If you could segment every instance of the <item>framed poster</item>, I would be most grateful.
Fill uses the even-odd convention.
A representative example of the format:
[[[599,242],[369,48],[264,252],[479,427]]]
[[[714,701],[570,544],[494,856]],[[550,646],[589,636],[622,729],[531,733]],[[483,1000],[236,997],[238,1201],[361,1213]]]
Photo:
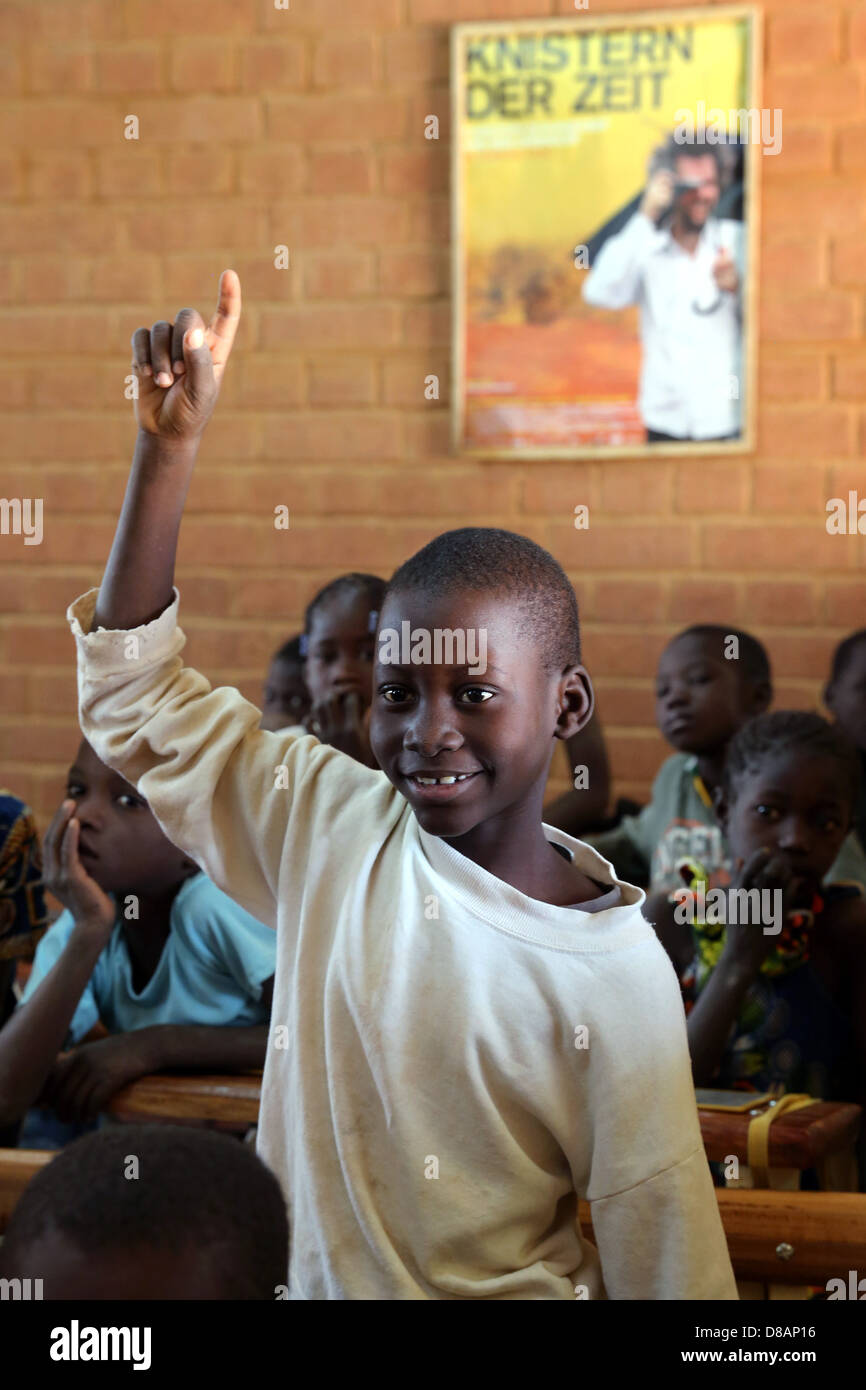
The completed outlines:
[[[761,13],[751,8],[709,8],[536,21],[459,24],[452,29],[453,337],[452,438],[457,451],[483,456],[552,457],[742,452],[753,447],[759,173],[761,160],[781,149],[781,113],[760,110]]]

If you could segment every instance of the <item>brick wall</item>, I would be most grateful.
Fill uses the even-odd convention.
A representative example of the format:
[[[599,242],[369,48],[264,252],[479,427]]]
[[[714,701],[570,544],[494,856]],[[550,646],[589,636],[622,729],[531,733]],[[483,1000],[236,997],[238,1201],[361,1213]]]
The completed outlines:
[[[766,105],[784,110],[783,153],[764,160],[758,445],[754,456],[689,462],[499,463],[462,461],[449,455],[447,405],[423,400],[423,376],[449,377],[448,25],[459,20],[575,14],[569,0],[292,0],[289,13],[261,0],[26,0],[0,4],[0,385],[0,495],[44,498],[44,543],[0,536],[0,778],[32,801],[42,817],[55,806],[77,740],[71,642],[63,615],[68,600],[100,579],[134,440],[130,404],[123,397],[130,331],[190,302],[209,310],[220,270],[231,263],[245,284],[245,316],[215,422],[208,434],[183,533],[179,571],[191,661],[255,698],[269,652],[298,623],[304,602],[321,582],[349,566],[385,572],[441,528],[472,521],[525,531],[553,549],[576,581],[619,792],[642,794],[664,753],[652,723],[651,680],[658,649],[677,627],[700,618],[748,625],[770,644],[783,702],[814,705],[831,648],[845,631],[866,621],[862,575],[866,540],[825,535],[825,499],[865,487],[866,351],[863,346],[866,236],[866,10],[861,0],[767,0]],[[645,9],[646,1],[592,0],[592,14]],[[443,123],[439,145],[423,139],[423,116],[435,111]],[[574,503],[590,503],[591,530],[573,531]],[[273,507],[291,507],[291,531],[273,530]],[[121,138],[125,115],[140,117],[140,141]],[[273,247],[288,244],[292,268],[274,270]]]

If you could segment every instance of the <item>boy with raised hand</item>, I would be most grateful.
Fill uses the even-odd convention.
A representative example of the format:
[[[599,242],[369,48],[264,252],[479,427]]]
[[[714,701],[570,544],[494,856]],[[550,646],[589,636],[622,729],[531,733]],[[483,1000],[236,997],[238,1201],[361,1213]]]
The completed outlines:
[[[542,824],[542,797],[554,744],[580,729],[592,708],[572,588],[555,560],[532,542],[504,531],[454,531],[430,543],[393,576],[381,614],[370,733],[379,772],[307,737],[261,732],[258,709],[183,665],[172,570],[184,496],[239,320],[240,286],[233,272],[223,273],[218,310],[208,329],[193,310],[133,336],[139,434],[130,483],[103,585],[69,609],[79,651],[80,720],[103,757],[140,786],[170,836],[251,913],[279,929],[272,1037],[263,1084],[258,1146],[286,1191],[292,1231],[291,1296],[298,1299],[736,1298],[735,1287],[697,1119],[681,1005],[674,972],[640,910],[643,893],[617,880],[597,853]],[[436,661],[422,651],[435,631],[463,632],[467,649]],[[598,1251],[583,1241],[575,1221],[578,1196],[591,1201]],[[392,647],[406,622],[420,639],[415,661]],[[470,632],[485,651],[484,662],[467,659]]]

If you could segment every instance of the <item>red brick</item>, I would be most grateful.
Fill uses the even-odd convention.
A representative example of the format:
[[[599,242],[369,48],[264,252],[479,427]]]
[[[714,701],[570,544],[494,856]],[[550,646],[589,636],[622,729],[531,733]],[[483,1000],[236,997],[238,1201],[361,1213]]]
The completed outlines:
[[[305,0],[304,5],[294,4],[290,10],[277,10],[268,5],[263,7],[261,15],[261,27],[268,31],[284,32],[288,28],[309,28],[320,31],[324,29],[331,31],[358,28],[366,30],[372,28],[383,29],[392,28],[404,22],[403,0],[353,0],[348,8],[344,0]]]
[[[319,142],[403,140],[408,132],[409,107],[405,98],[397,93],[355,94],[344,99],[333,93],[326,96],[315,95],[274,98],[268,101],[267,114],[268,138],[276,140],[297,140],[307,145]]]
[[[770,17],[768,28],[768,44],[769,62],[772,68],[810,68],[822,63],[835,63],[840,57],[840,18],[838,13],[821,11],[811,7],[789,11]]]
[[[588,462],[582,463],[577,473],[571,461],[548,466],[537,461],[529,467],[523,486],[523,507],[527,513],[541,513],[562,521],[570,517],[573,528],[576,505],[588,505],[591,525],[593,515],[601,511],[600,467]]]
[[[761,409],[759,421],[759,452],[769,456],[782,459],[788,456],[805,457],[810,459],[850,454],[854,446],[855,419],[849,407],[837,405],[789,407],[767,405]]]
[[[171,44],[170,84],[173,91],[199,94],[203,92],[229,92],[237,86],[236,73],[236,48],[221,39],[205,39],[199,36],[194,39],[176,39]]]
[[[34,93],[47,93],[53,96],[91,90],[93,86],[93,63],[92,50],[88,45],[51,43],[53,44],[36,44],[31,47],[29,68],[30,86]]]
[[[66,200],[85,199],[91,196],[93,182],[90,161],[85,154],[74,154],[68,151],[39,153],[34,151],[30,154],[29,186],[31,198],[39,199]]]
[[[761,277],[763,285],[780,285],[788,290],[794,283],[800,290],[819,286],[823,281],[824,254],[820,239],[814,236],[802,236],[785,232],[782,236],[767,233],[761,251]]]
[[[159,156],[142,149],[139,143],[123,141],[123,148],[116,152],[102,151],[97,155],[96,172],[97,187],[100,197],[110,200],[126,197],[143,198],[163,191],[162,170]]]
[[[412,23],[449,22],[489,19],[493,20],[527,18],[551,15],[551,0],[409,0],[409,15]]]
[[[669,755],[670,750],[657,733],[643,733],[637,734],[616,733],[608,736],[606,741],[612,770],[614,777],[627,775],[631,778],[638,778],[650,783],[655,777],[664,758]]]
[[[448,188],[449,182],[448,150],[439,142],[419,141],[419,148],[386,150],[382,157],[382,178],[384,191],[390,194],[405,195],[414,193],[443,192]]]
[[[836,142],[838,165],[843,173],[860,173],[866,166],[866,121],[843,126],[837,133]]]
[[[866,399],[866,356],[833,357],[833,395],[838,398],[860,401]]]
[[[294,617],[296,631],[300,624],[301,614],[309,596],[309,581],[280,571],[279,578],[242,580],[233,590],[233,610],[236,616],[253,615],[261,617]]]
[[[659,525],[624,522],[593,525],[591,511],[589,530],[575,530],[573,524],[566,526],[552,521],[550,528],[551,543],[557,546],[557,556],[566,569],[591,570],[679,570],[692,567],[695,542],[694,527],[685,520],[675,529]]]
[[[816,600],[813,586],[810,581],[752,581],[746,587],[743,610],[747,627],[758,625],[775,625],[781,622],[788,626],[804,626],[816,622]]]
[[[831,633],[812,634],[799,632],[795,634],[777,632],[772,636],[771,645],[774,671],[781,677],[796,676],[818,678],[829,670],[831,656],[836,643]]]
[[[654,699],[652,686],[648,681],[632,685],[610,681],[603,677],[594,681],[596,692],[596,707],[605,729],[626,726],[638,727],[651,725],[653,721]]]
[[[849,21],[849,37],[850,55],[854,62],[866,62],[866,12],[861,8],[856,8],[850,16]]]
[[[866,235],[862,233],[835,238],[832,244],[831,265],[831,277],[834,283],[866,286]],[[837,336],[847,336],[840,332]]]
[[[12,343],[16,354],[37,353],[74,353],[79,350],[82,341],[98,344],[105,341],[111,330],[111,319],[108,311],[88,309],[71,312],[50,313],[38,310],[0,314],[0,334],[7,353]]]
[[[0,195],[5,203],[20,197],[24,193],[25,179],[23,157],[21,153],[9,154],[11,153],[0,153]]]
[[[233,358],[231,370],[237,382],[237,396],[241,406],[246,409],[295,408],[305,400],[304,373],[300,362],[292,359],[284,352],[274,359],[256,355],[242,354],[235,363]]]
[[[804,513],[810,515],[822,512],[826,495],[825,469],[821,463],[794,465],[786,460],[776,465],[757,465],[754,476],[753,513],[774,515]]]
[[[222,143],[237,144],[261,139],[263,132],[263,118],[259,101],[247,96],[196,96],[187,97],[164,97],[157,101],[150,98],[136,101],[132,113],[140,118],[140,137],[143,142],[166,143],[199,143],[211,146]]]
[[[168,193],[173,196],[190,196],[226,193],[232,190],[234,170],[234,155],[223,148],[201,147],[193,151],[172,153],[168,156],[166,170]]]
[[[409,307],[404,311],[402,341],[415,349],[438,346],[451,343],[451,311],[448,303],[442,304],[420,304]]]
[[[718,524],[707,528],[703,538],[703,565],[721,572],[792,572],[798,575],[812,570],[831,571],[846,567],[849,541],[855,538],[828,535],[825,527],[826,515],[818,515],[811,524],[757,522],[747,525]]]
[[[604,465],[601,475],[601,508],[615,517],[658,513],[670,510],[674,465],[643,461],[638,462],[612,460]]]
[[[851,630],[858,630],[866,624],[866,595],[864,595],[864,584],[861,578],[851,580],[828,583],[825,594],[824,618],[834,627]]]
[[[180,35],[207,36],[245,32],[251,29],[254,22],[247,4],[238,4],[237,0],[185,0],[181,6],[174,0],[125,0],[124,10],[128,36],[151,39],[161,37],[173,40]],[[113,0],[114,8],[119,8],[117,0]]]
[[[343,92],[355,88],[371,87],[375,82],[378,74],[377,52],[373,36],[368,34],[350,35],[322,38],[315,46],[313,60],[313,85]]]
[[[304,415],[297,413],[290,416],[266,417],[263,422],[264,435],[263,454],[264,458],[287,459],[334,460],[353,458],[385,459],[401,457],[403,425],[400,417],[369,412],[346,412],[328,411]]]
[[[389,88],[420,82],[446,81],[449,73],[449,48],[447,32],[441,29],[433,30],[405,30],[385,35],[383,40],[385,81]]]
[[[128,43],[97,51],[95,56],[96,66],[96,90],[103,94],[116,93],[125,95],[141,92],[155,92],[162,89],[161,59],[158,45],[154,43]]]
[[[374,404],[377,398],[377,381],[373,364],[366,358],[350,360],[311,362],[309,370],[309,403],[314,406],[349,406]]]
[[[308,164],[308,191],[315,195],[334,193],[341,194],[359,194],[372,192],[375,184],[375,173],[373,159],[365,150],[352,148],[340,149],[318,148],[310,153]]]
[[[295,38],[280,39],[270,38],[262,40],[254,40],[243,45],[241,52],[241,87],[259,93],[269,90],[282,93],[289,89],[303,87],[305,78],[305,51],[303,43]]]
[[[226,255],[231,248],[233,258],[239,252],[254,248],[258,253],[267,243],[265,212],[256,206],[216,200],[212,206],[200,199],[191,203],[178,201],[173,205],[167,201],[146,205],[132,213],[124,214],[121,219],[131,250],[151,253],[182,252],[194,247],[200,252],[208,248],[223,248]]]
[[[305,297],[309,299],[349,299],[368,295],[372,292],[374,284],[374,264],[372,255],[367,252],[336,252],[305,253],[303,257],[303,280]]]
[[[720,571],[718,578],[690,578],[674,581],[670,592],[669,617],[671,621],[683,625],[702,623],[736,624],[740,621],[741,608],[736,584],[726,578],[726,574]]]
[[[723,461],[701,457],[678,464],[675,487],[675,503],[677,513],[706,513],[716,515],[742,512],[746,509],[748,490],[748,465],[734,457]]]
[[[80,149],[97,145],[116,144],[123,136],[123,117],[117,110],[90,100],[23,100],[3,102],[0,106],[0,148],[23,147],[42,150],[53,147]]]
[[[56,206],[40,206],[38,210],[27,208],[7,208],[0,222],[0,252],[13,252],[63,251],[67,254],[113,249],[117,243],[117,218],[108,209],[89,207],[80,209],[65,208],[61,217]]]
[[[444,295],[448,292],[449,276],[449,263],[446,251],[434,248],[420,250],[408,249],[388,250],[383,248],[379,258],[379,289],[387,296],[419,296],[426,297]]]
[[[0,724],[0,759],[7,760],[13,757],[24,760],[45,761],[50,759],[59,761],[70,758],[72,751],[68,724],[64,723],[59,726],[49,725],[45,719],[41,719],[36,723],[30,723],[19,720],[14,723]]]
[[[260,196],[263,190],[267,190],[269,197],[282,197],[301,192],[304,185],[304,162],[302,150],[296,145],[257,146],[238,153],[239,185],[241,193],[245,195]]]
[[[95,459],[104,460],[125,456],[130,450],[131,419],[124,414],[113,416],[105,412],[95,415],[68,415],[46,412],[38,416],[7,415],[0,437],[0,458],[11,461],[32,460],[50,462]]]
[[[788,290],[762,296],[760,320],[761,335],[775,341],[794,341],[824,339],[847,339],[859,336],[859,303],[856,295],[837,290],[819,290],[798,292]],[[846,281],[845,263],[837,258],[834,279]],[[854,266],[852,261],[850,265],[853,277]]]
[[[861,112],[863,105],[863,81],[861,75],[849,68],[828,66],[808,72],[796,71],[777,72],[771,69],[766,77],[763,101],[768,108],[807,113],[810,118],[850,118],[852,114]]]
[[[416,408],[426,400],[427,380],[428,376],[438,376],[439,401],[448,401],[450,392],[449,365],[446,357],[428,354],[421,357],[407,360],[404,354],[397,360],[385,362],[383,373],[383,400],[386,405],[410,406]]]
[[[400,317],[397,308],[387,305],[372,304],[368,307],[316,306],[276,310],[264,309],[261,315],[261,345],[264,349],[303,346],[307,348],[344,347],[355,349],[362,343],[369,349],[396,345],[399,340]]]
[[[769,116],[767,153],[761,158],[761,175],[766,179],[787,178],[794,174],[813,173],[830,173],[833,166],[833,131],[827,126],[796,124],[788,120],[787,110],[782,117]],[[773,141],[781,139],[781,143],[773,154]]]
[[[821,357],[800,355],[774,359],[764,349],[759,363],[758,376],[760,400],[775,401],[781,400],[796,403],[806,400],[821,400],[825,395],[825,359]]]
[[[766,184],[763,195],[763,216],[767,226],[781,229],[796,228],[800,234],[810,235],[822,232],[836,233],[839,228],[859,225],[866,202],[866,193],[859,183],[850,179],[814,180],[809,189],[809,196],[804,198],[801,178],[791,178]]]
[[[662,582],[655,580],[610,579],[597,581],[589,608],[584,602],[585,616],[604,623],[659,622],[665,616],[665,588]]]

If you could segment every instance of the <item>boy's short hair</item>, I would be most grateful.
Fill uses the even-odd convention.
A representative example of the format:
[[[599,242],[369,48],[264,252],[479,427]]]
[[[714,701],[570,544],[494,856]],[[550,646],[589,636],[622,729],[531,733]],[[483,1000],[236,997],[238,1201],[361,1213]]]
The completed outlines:
[[[285,1205],[277,1179],[248,1146],[231,1136],[192,1127],[161,1125],[118,1125],[91,1133],[72,1142],[32,1178],[13,1211],[0,1252],[0,1268],[14,1276],[16,1261],[43,1235],[60,1234],[84,1256],[149,1249],[177,1250],[185,1246],[216,1252],[226,1299],[273,1299],[275,1287],[285,1282],[288,1265],[288,1225]],[[138,1160],[138,1178],[125,1177],[130,1155]]]
[[[692,636],[711,641],[716,639],[721,646],[730,636],[736,638],[738,643],[738,671],[750,685],[772,684],[772,676],[770,663],[767,651],[760,641],[747,631],[716,624],[696,624],[677,634],[672,640],[675,641]]]
[[[858,646],[866,640],[866,628],[855,631],[844,639],[837,647],[833,655],[830,679],[831,682],[841,679],[851,661]]]
[[[304,619],[304,636],[310,635],[314,617],[319,608],[326,606],[331,600],[349,592],[356,592],[368,596],[372,610],[380,611],[387,585],[385,580],[375,575],[357,572],[352,572],[339,576],[317,592],[306,608]]]
[[[462,591],[505,594],[519,601],[526,615],[525,632],[539,641],[544,651],[545,669],[552,671],[581,663],[581,651],[578,606],[574,590],[563,569],[551,554],[527,537],[499,528],[466,527],[448,531],[436,537],[397,569],[388,584],[388,594],[398,591],[415,590],[435,597]]]
[[[855,804],[860,782],[860,766],[853,743],[838,728],[816,713],[800,711],[778,711],[751,718],[735,733],[728,746],[723,775],[724,786],[729,795],[742,775],[755,770],[769,757],[789,751],[797,751],[807,756],[815,755],[833,758],[840,764],[840,772],[851,804]]]

